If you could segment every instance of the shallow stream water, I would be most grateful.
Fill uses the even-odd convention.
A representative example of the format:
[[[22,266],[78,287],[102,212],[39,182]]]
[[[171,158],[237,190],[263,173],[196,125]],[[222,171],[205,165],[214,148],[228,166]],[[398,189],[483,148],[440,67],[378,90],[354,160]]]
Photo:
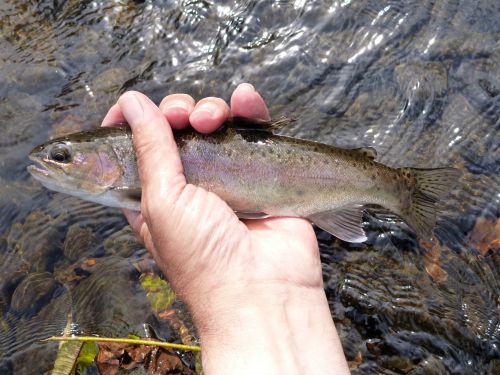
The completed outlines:
[[[494,0],[312,1],[116,1],[33,1],[8,0],[0,2],[0,374],[40,374],[51,369],[57,350],[57,344],[40,344],[39,339],[60,334],[70,318],[74,332],[118,336],[141,331],[146,322],[165,340],[180,339],[170,324],[157,318],[138,282],[142,271],[156,272],[119,212],[45,190],[26,174],[27,156],[31,148],[53,136],[98,126],[106,111],[126,89],[137,89],[159,102],[168,93],[185,92],[196,98],[219,96],[226,99],[240,82],[252,82],[266,99],[273,117],[292,116],[299,119],[281,133],[345,147],[375,146],[380,161],[388,165],[422,167],[454,166],[464,173],[441,207],[442,211],[435,232],[440,245],[419,244],[412,233],[400,224],[384,223],[366,216],[367,244],[348,245],[318,230],[326,290],[347,358],[354,374],[500,374],[499,319],[500,224],[494,225],[500,214],[500,3]]]

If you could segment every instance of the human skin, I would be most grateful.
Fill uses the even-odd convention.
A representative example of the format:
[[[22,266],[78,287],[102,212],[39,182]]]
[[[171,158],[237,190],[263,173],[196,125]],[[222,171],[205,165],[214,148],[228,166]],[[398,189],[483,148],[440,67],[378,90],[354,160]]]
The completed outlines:
[[[269,113],[263,99],[250,84],[241,84],[233,91],[230,108],[221,98],[209,97],[196,102],[187,94],[175,94],[166,96],[158,107],[142,93],[130,91],[122,95],[103,120],[103,127],[126,121],[132,129],[142,189],[141,212],[125,211],[126,216],[133,229],[142,240],[169,281],[177,295],[185,301],[192,314],[200,336],[204,373],[209,374],[349,374],[348,368],[329,309],[323,286],[321,265],[317,241],[311,224],[306,220],[298,218],[275,218],[241,221],[226,203],[214,194],[186,182],[178,150],[171,130],[190,126],[202,133],[214,132],[229,116],[269,119]]]

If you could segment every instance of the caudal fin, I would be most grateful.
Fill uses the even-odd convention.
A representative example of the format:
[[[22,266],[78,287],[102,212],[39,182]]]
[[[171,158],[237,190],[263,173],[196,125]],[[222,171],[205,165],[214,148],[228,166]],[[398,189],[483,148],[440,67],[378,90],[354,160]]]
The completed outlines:
[[[432,237],[432,231],[435,225],[436,219],[436,203],[442,198],[450,192],[457,182],[461,174],[459,170],[452,168],[420,169],[407,168],[405,170],[409,172],[414,176],[416,183],[411,199],[410,207],[402,213],[402,218],[421,236],[428,238]]]

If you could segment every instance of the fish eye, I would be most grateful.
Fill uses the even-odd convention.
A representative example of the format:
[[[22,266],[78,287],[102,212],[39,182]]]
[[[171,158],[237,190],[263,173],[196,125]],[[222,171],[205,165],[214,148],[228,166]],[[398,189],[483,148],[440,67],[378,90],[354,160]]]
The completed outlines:
[[[64,144],[58,144],[51,148],[49,155],[50,159],[56,162],[61,163],[67,163],[71,161],[71,154],[70,150],[68,146]]]

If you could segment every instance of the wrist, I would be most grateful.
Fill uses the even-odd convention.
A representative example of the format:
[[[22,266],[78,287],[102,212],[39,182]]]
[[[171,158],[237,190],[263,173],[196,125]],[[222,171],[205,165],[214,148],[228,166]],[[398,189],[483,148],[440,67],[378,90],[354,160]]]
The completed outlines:
[[[326,303],[326,297],[322,287],[308,287],[297,285],[290,285],[282,282],[266,283],[247,285],[234,285],[218,288],[202,296],[198,296],[197,304],[192,306],[191,311],[200,334],[211,335],[214,328],[218,328],[219,323],[223,322],[225,326],[239,326],[237,319],[249,313],[268,313],[277,310],[291,310],[307,308],[307,301],[314,305]]]
[[[307,287],[277,283],[273,285],[263,285],[227,288],[215,291],[206,297],[204,303],[198,304],[199,310],[192,312],[200,334],[204,366],[206,373],[306,373],[311,374],[329,372],[337,368],[339,373],[348,373],[346,362],[330,313],[324,291],[319,287]]]

